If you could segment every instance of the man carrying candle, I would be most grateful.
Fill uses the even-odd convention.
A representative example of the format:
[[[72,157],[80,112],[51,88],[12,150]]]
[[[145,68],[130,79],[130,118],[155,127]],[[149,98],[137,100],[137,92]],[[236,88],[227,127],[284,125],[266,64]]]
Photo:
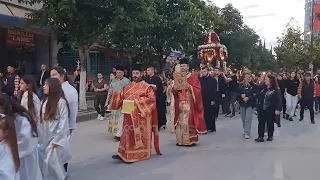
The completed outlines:
[[[149,84],[142,80],[142,65],[132,65],[132,83],[124,87],[120,93],[113,93],[111,102],[110,107],[112,109],[118,109],[123,106],[122,114],[123,112],[123,130],[118,149],[117,155],[113,155],[112,158],[121,160],[127,163],[131,163],[143,160],[151,159],[152,145],[151,146],[152,138],[152,131],[154,136],[154,146],[157,154],[161,155],[159,148],[158,126],[156,108],[156,97],[155,93],[153,89]]]
[[[203,103],[202,101],[201,86],[200,82],[197,76],[193,75],[189,72],[189,59],[181,59],[180,62],[181,70],[187,72],[187,77],[188,88],[183,90],[179,90],[174,86],[173,91],[175,106],[175,117],[174,122],[177,146],[192,146],[198,144],[198,134],[203,134],[207,133],[207,131],[204,119]],[[177,84],[175,79],[175,86]]]

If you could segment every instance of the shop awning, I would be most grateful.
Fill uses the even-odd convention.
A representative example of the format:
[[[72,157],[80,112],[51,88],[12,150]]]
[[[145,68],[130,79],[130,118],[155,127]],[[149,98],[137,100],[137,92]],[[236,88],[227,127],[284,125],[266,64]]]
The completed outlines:
[[[0,25],[3,24],[18,26],[24,25],[24,18],[28,17],[27,16],[27,14],[32,13],[32,12],[31,8],[30,10],[26,8],[20,7],[13,5],[8,4],[0,2]],[[48,26],[43,28],[33,27],[36,29],[41,29],[46,31],[50,31],[50,29]]]

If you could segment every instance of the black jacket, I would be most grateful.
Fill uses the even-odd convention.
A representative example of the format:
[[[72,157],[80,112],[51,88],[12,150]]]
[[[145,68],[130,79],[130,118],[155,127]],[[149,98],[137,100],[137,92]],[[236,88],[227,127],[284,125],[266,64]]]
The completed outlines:
[[[224,78],[225,77],[219,76],[218,79],[218,83],[215,77],[211,77],[213,78],[213,92],[211,93],[214,93],[214,102],[217,103],[221,103],[222,98],[222,94],[225,94],[226,92],[226,82]],[[218,91],[216,90],[218,89]],[[218,88],[217,87],[218,85]]]
[[[273,112],[277,110],[280,111],[282,110],[282,99],[281,92],[279,88],[274,89],[270,88],[264,88],[263,90],[258,93],[258,101],[257,105],[258,111],[264,111]]]
[[[42,78],[42,83],[41,81],[42,84],[41,85],[43,86],[46,80],[46,79],[50,78],[50,74],[49,71],[45,71]],[[42,73],[42,71],[40,71],[37,76],[36,81],[38,82],[36,82],[39,87],[40,85],[40,81]]]
[[[237,100],[239,101],[239,105],[242,107],[249,108],[247,107],[252,107],[252,108],[256,106],[256,101],[257,95],[255,94],[259,93],[257,91],[257,86],[253,83],[251,83],[247,86],[242,83],[240,83],[238,88],[237,95]],[[243,101],[243,100],[241,96],[243,95],[241,94],[245,94],[249,99],[247,102]]]
[[[301,85],[299,86],[298,91],[298,96],[301,97],[302,102],[303,101],[313,101],[314,96],[315,92],[315,88],[314,81],[311,80],[308,84],[306,81],[303,81]]]
[[[201,84],[202,97],[203,103],[204,104],[210,104],[212,100],[213,101],[216,101],[217,99],[216,94],[213,92],[216,92],[216,81],[213,77],[209,76],[205,76],[207,77],[200,77],[199,80]]]

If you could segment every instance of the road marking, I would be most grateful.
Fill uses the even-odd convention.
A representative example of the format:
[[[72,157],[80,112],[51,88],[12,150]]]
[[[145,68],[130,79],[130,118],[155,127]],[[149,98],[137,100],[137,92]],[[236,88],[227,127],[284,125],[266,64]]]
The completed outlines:
[[[282,160],[276,160],[274,166],[274,178],[276,179],[283,180],[284,178],[283,171]]]
[[[278,129],[277,128],[274,132],[274,136],[277,137],[279,137],[280,133]]]

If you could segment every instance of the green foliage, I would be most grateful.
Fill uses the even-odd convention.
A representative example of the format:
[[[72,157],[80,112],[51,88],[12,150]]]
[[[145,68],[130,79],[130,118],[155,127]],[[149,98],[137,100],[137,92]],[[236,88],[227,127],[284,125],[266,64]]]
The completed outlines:
[[[192,63],[197,64],[196,55],[197,47],[203,43],[205,34],[211,31],[216,31],[219,35],[223,44],[227,46],[229,55],[228,62],[234,67],[239,69],[243,66],[251,66],[256,69],[262,69],[268,66],[274,59],[265,47],[258,46],[259,37],[254,30],[244,24],[242,14],[230,4],[221,9],[216,6],[211,1],[195,0],[93,0],[88,1],[78,0],[21,0],[22,2],[30,4],[42,2],[44,5],[42,9],[29,15],[33,22],[41,26],[49,25],[54,33],[56,33],[60,41],[78,49],[79,53],[85,53],[93,43],[98,43],[104,46],[131,52],[135,55],[133,60],[145,63],[150,63],[163,68],[164,62],[163,56],[169,55],[172,50],[180,50],[188,56],[193,55]]]
[[[287,25],[281,37],[278,38],[278,46],[274,49],[277,55],[277,62],[279,66],[283,68],[288,70],[303,69],[307,69],[309,64],[312,60],[310,52],[310,48],[309,44],[305,41],[303,39],[303,34],[300,30],[300,29],[293,19],[291,19],[289,23]]]
[[[161,57],[164,55],[169,55],[172,50],[181,50],[185,53],[190,55],[196,53],[198,45],[202,44],[205,33],[224,23],[224,21],[219,14],[219,9],[213,5],[207,5],[204,1],[198,0],[166,0],[168,1],[160,0],[155,0],[152,8],[153,16],[152,20],[145,29],[134,32],[123,32],[122,27],[122,22],[116,25],[115,30],[112,35],[113,41],[117,47],[135,53],[137,59],[143,62],[154,63],[153,61],[155,60],[153,55],[157,55]],[[163,67],[163,58],[155,58],[159,61],[155,63]]]
[[[78,0],[65,0],[61,1],[51,0],[26,0],[22,2],[33,4],[32,3],[41,2],[44,4],[42,9],[29,15],[29,16],[33,22],[43,26],[48,24],[52,30],[63,42],[71,45],[76,48],[80,47],[89,48],[94,43],[99,43],[107,46],[112,44],[111,36],[116,28],[119,33],[133,34],[142,31],[147,28],[144,25],[153,24],[149,22],[153,19],[152,12],[153,10],[152,6],[153,2],[152,0],[124,0],[120,1],[114,0],[92,0],[88,1]]]
[[[228,52],[228,63],[234,67],[232,68],[240,69],[244,66],[249,67],[254,71],[260,70],[273,69],[270,65],[274,60],[273,56],[265,46],[259,45],[260,38],[253,29],[248,26],[244,24],[242,15],[237,9],[232,6],[232,4],[228,4],[223,8],[221,10],[221,15],[224,19],[227,22],[215,30],[219,34],[222,44],[226,45]]]

